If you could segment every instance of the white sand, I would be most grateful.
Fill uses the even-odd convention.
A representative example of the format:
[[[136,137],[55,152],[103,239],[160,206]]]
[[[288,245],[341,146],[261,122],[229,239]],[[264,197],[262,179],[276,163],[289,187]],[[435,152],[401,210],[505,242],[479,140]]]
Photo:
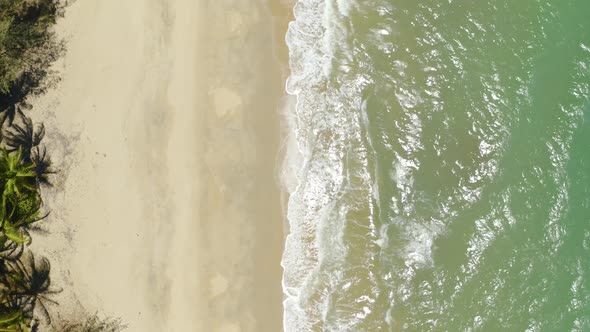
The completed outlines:
[[[59,68],[63,78],[59,88],[38,100],[34,118],[45,122],[47,129],[46,143],[60,173],[55,178],[55,187],[46,192],[46,203],[53,212],[45,226],[51,234],[35,237],[35,245],[53,259],[53,284],[65,290],[56,298],[62,305],[51,309],[54,315],[65,318],[85,312],[96,312],[121,317],[131,331],[277,331],[281,329],[280,257],[282,249],[282,220],[275,176],[275,162],[278,146],[278,107],[283,89],[283,75],[274,56],[273,40],[283,38],[271,35],[273,27],[283,21],[270,21],[270,12],[258,1],[219,1],[213,2],[185,0],[79,0],[69,7],[57,30],[68,40],[68,52]]]

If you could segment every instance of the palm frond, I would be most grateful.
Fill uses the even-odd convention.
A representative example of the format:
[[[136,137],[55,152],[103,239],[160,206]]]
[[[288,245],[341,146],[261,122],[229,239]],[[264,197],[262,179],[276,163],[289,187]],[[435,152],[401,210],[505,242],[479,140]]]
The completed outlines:
[[[49,179],[49,174],[54,174],[57,172],[52,169],[52,164],[51,160],[47,155],[45,147],[41,149],[37,146],[31,157],[31,160],[34,166],[34,170],[38,186],[44,185],[49,186],[53,186]]]
[[[7,147],[8,152],[14,152],[20,150],[23,161],[27,163],[31,161],[31,155],[34,148],[40,144],[45,135],[45,128],[42,123],[36,126],[35,126],[30,118],[25,116],[21,111],[20,116],[21,124],[13,123],[4,135],[4,141]]]

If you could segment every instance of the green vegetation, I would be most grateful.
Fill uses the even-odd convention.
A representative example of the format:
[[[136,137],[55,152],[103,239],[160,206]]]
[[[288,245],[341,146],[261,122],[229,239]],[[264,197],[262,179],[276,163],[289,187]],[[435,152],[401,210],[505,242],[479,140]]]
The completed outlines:
[[[57,81],[56,77],[50,70],[52,63],[56,61],[63,52],[64,46],[51,30],[52,25],[61,14],[63,7],[58,0],[0,0],[0,125],[8,120],[10,125],[17,114],[31,107],[26,101],[28,97],[43,93]]]
[[[63,51],[63,45],[50,30],[60,13],[62,6],[55,0],[0,0],[0,188],[0,331],[36,331],[41,320],[51,323],[46,304],[53,302],[48,296],[57,291],[50,288],[50,261],[43,257],[35,257],[27,247],[32,241],[31,232],[47,215],[41,212],[42,204],[40,186],[48,184],[52,166],[45,149],[40,147],[45,132],[43,124],[36,126],[23,112],[32,108],[27,102],[28,97],[42,93],[57,80],[51,78],[50,66]]]
[[[31,233],[37,223],[48,216],[41,213],[42,203],[39,187],[48,183],[47,175],[51,172],[50,163],[46,157],[39,155],[43,150],[38,148],[43,135],[21,135],[26,132],[15,122],[7,137],[13,137],[2,144],[0,155],[0,243],[0,331],[35,331],[41,318],[46,324],[51,322],[45,303],[55,302],[47,297],[56,292],[50,286],[50,263],[45,257],[35,257],[27,247],[32,242]],[[29,125],[33,128],[33,133],[42,133],[42,130],[35,130],[31,120],[21,114],[22,127]],[[41,166],[35,164],[40,161],[45,164]]]
[[[43,325],[47,330],[52,324],[47,304],[57,304],[50,296],[60,291],[51,287],[49,260],[43,257],[36,257],[29,249],[32,239],[31,234],[48,215],[42,212],[41,186],[50,186],[51,161],[41,143],[45,134],[45,127],[41,124],[36,125],[24,113],[33,107],[27,102],[30,97],[44,92],[59,80],[50,70],[51,66],[63,52],[64,47],[51,30],[63,8],[59,0],[0,0],[0,290],[0,332],[35,332]],[[80,332],[119,332],[123,327],[118,320],[101,320],[96,316],[82,318],[83,323],[62,325],[59,331]]]

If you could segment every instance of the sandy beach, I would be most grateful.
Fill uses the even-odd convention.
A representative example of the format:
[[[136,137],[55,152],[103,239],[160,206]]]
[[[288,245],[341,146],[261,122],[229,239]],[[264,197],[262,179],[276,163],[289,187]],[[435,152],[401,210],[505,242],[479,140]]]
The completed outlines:
[[[46,227],[49,233],[40,236],[33,245],[52,258],[52,281],[64,291],[55,297],[61,306],[50,309],[59,320],[89,312],[122,318],[129,331],[282,331],[281,259],[284,231],[276,167],[280,142],[280,108],[283,103],[286,53],[282,42],[291,6],[277,2],[249,1],[131,0],[79,0],[68,7],[65,17],[58,24],[58,33],[68,41],[67,53],[56,67],[63,78],[58,88],[37,100],[33,118],[45,122],[47,132],[46,142],[59,173],[54,177],[54,187],[45,191],[45,204],[52,213]]]

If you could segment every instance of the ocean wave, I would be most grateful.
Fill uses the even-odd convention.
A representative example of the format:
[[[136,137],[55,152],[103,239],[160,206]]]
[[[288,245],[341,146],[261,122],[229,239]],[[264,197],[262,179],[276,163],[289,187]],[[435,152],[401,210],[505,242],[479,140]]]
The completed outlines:
[[[363,323],[371,312],[377,295],[376,274],[371,271],[375,257],[377,236],[374,221],[373,181],[369,163],[369,150],[362,132],[362,90],[367,78],[352,68],[353,61],[350,40],[350,26],[347,15],[354,6],[352,1],[330,1],[308,0],[298,2],[294,7],[295,20],[290,24],[286,39],[290,52],[290,64],[292,73],[287,82],[287,92],[296,96],[297,102],[289,115],[295,151],[287,155],[298,155],[300,168],[296,171],[297,186],[292,190],[288,204],[288,219],[290,228],[282,263],[284,268],[283,287],[285,291],[285,331],[307,331],[320,329],[330,331],[353,329]],[[363,238],[356,242],[352,237]]]
[[[588,246],[590,229],[580,220],[588,210],[587,142],[590,83],[590,56],[585,23],[579,15],[576,25],[564,19],[575,6],[547,1],[513,4],[482,4],[477,7],[434,1],[421,2],[320,0],[299,0],[294,8],[295,17],[286,35],[292,71],[285,88],[297,101],[287,112],[290,134],[283,175],[289,195],[287,218],[290,227],[282,262],[285,299],[284,330],[291,331],[507,330],[516,325],[532,331],[558,326],[581,330],[590,323],[579,315],[590,307],[590,297],[581,271],[589,267],[571,247]],[[569,289],[563,311],[556,310],[544,321],[550,303],[559,303],[559,289]],[[559,34],[568,32],[572,41],[555,43]],[[555,323],[568,316],[565,326]]]

